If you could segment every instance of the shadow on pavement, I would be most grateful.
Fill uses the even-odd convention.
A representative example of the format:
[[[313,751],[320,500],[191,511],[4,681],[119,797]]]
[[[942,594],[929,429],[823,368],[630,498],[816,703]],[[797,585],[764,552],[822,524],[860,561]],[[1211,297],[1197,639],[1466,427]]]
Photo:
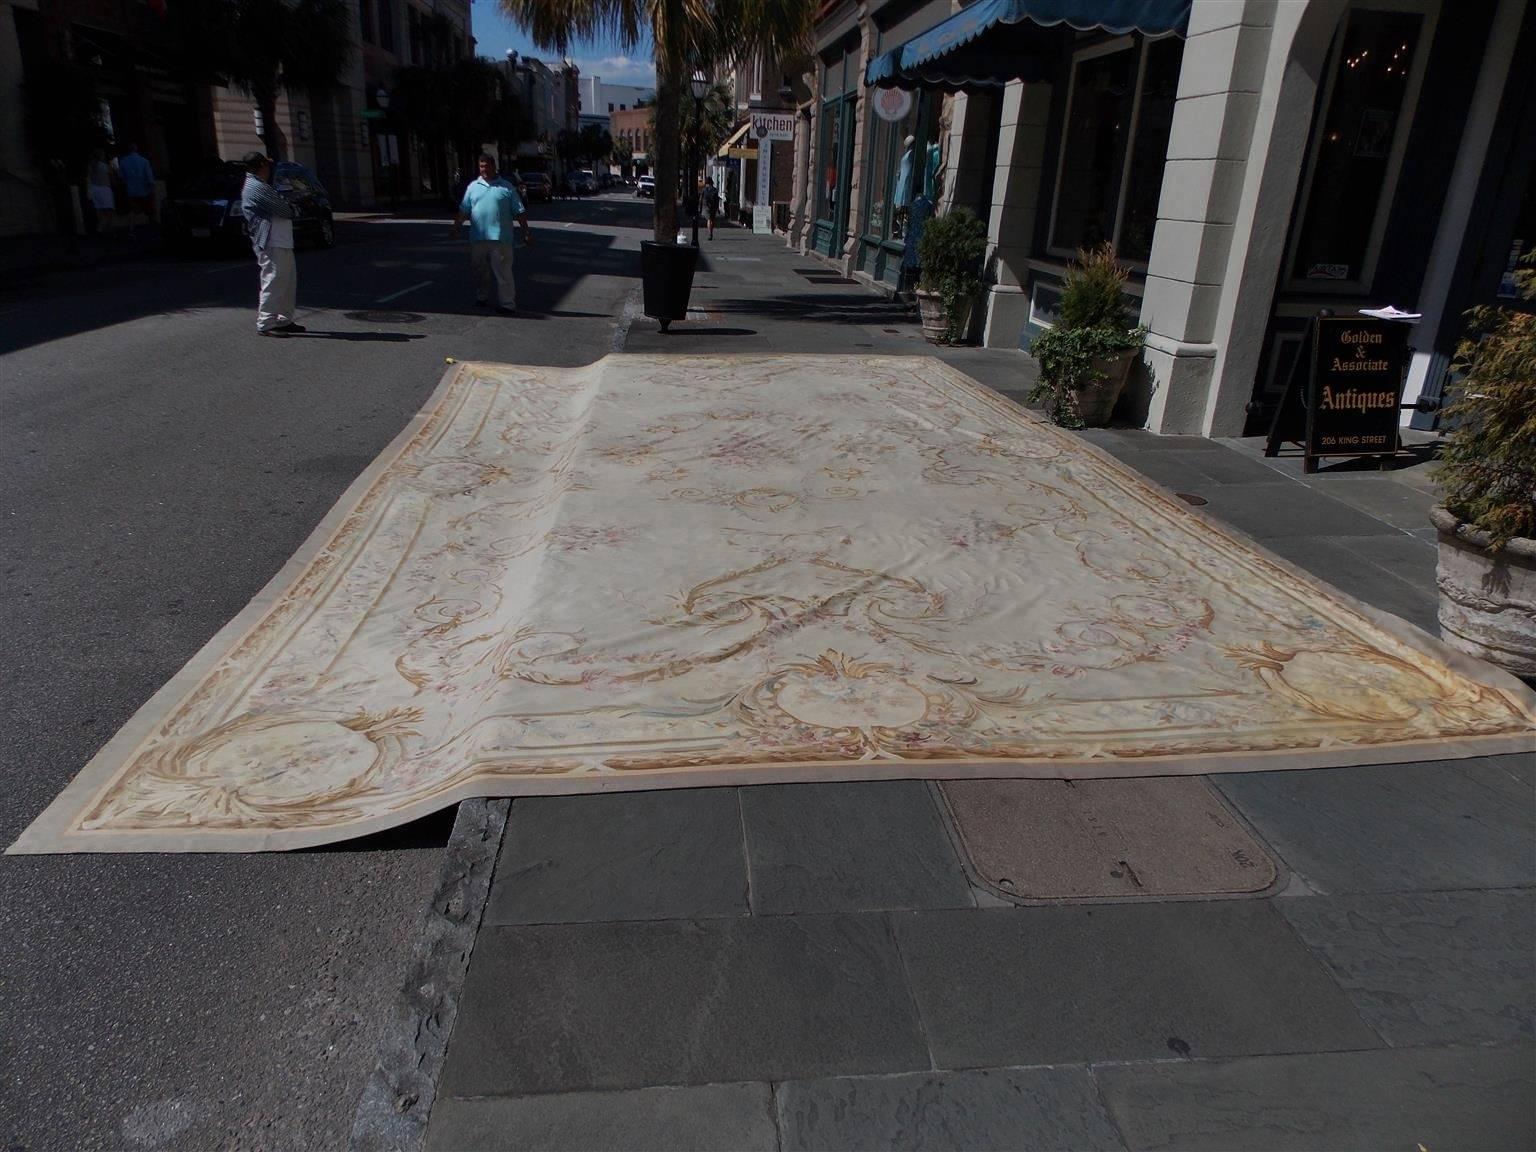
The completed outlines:
[[[0,355],[151,316],[218,308],[237,309],[254,317],[257,288],[255,263],[248,253],[225,260],[158,258],[84,270],[70,269],[20,287],[0,289]],[[465,236],[454,239],[447,220],[398,220],[345,222],[334,249],[298,252],[298,304],[301,314],[317,311],[355,312],[376,308],[406,309],[419,315],[487,315],[476,305]],[[604,228],[641,226],[649,218],[648,204],[638,213],[624,201],[585,200],[538,206],[532,248],[517,246],[515,260],[520,316],[584,316],[588,313],[563,312],[559,306],[585,276],[603,276],[639,280],[639,257],[635,247],[640,239],[559,226],[566,222]],[[328,338],[397,342],[411,338],[399,333],[356,333],[331,331]]]

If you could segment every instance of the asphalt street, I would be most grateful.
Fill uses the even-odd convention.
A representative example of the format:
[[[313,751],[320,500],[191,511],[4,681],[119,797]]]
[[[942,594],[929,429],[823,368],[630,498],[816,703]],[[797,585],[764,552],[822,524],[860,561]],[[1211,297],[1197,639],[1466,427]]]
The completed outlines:
[[[520,315],[505,318],[474,307],[465,243],[450,237],[446,219],[340,221],[336,249],[299,253],[301,337],[272,341],[254,333],[255,269],[248,252],[131,261],[0,285],[0,708],[0,841],[8,845],[133,713],[274,575],[348,485],[416,412],[445,371],[445,358],[574,365],[598,359],[621,342],[651,205],[619,194],[534,210],[535,247],[517,250]],[[333,850],[277,855],[0,856],[0,1149],[313,1148],[343,1145],[388,1004],[403,974],[413,929],[435,880],[452,813]]]

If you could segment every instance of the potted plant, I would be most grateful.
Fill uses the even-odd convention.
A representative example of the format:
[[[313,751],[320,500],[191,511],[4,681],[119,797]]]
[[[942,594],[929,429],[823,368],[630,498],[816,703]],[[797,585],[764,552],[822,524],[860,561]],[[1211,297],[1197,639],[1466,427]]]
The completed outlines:
[[[980,269],[987,243],[986,226],[971,210],[960,207],[927,221],[918,244],[919,283],[916,291],[924,335],[933,344],[950,344],[962,342],[969,327],[971,314],[981,287]]]
[[[1145,327],[1133,327],[1124,294],[1127,271],[1117,260],[1112,246],[1106,243],[1090,249],[1079,249],[1076,261],[1066,270],[1057,323],[1035,338],[1029,350],[1039,363],[1039,379],[1027,399],[1043,404],[1050,418],[1062,426],[1076,428],[1106,424],[1120,396],[1145,336]]]
[[[1436,476],[1442,490],[1442,502],[1430,514],[1438,533],[1439,624],[1445,642],[1523,677],[1536,678],[1536,314],[1486,306],[1470,310],[1468,336],[1460,343],[1453,366],[1464,374],[1459,398],[1444,414],[1453,423]],[[1525,301],[1536,301],[1536,261],[1527,256],[1515,280]]]

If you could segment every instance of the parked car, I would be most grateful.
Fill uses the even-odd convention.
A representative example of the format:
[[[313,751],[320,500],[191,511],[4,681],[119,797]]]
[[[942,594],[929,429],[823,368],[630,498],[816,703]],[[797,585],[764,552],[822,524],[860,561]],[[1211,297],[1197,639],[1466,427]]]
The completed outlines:
[[[245,247],[248,243],[245,221],[241,213],[241,195],[246,173],[242,164],[221,161],[167,199],[162,209],[162,231],[168,245],[184,252],[207,246]],[[295,246],[333,247],[335,240],[333,213],[326,189],[310,169],[295,162],[281,162],[274,167],[273,184],[298,212],[294,222]]]
[[[596,194],[598,190],[598,185],[595,173],[590,170],[581,170],[572,174],[569,179],[571,190],[576,195],[589,195]]]
[[[655,182],[653,176],[649,175],[642,175],[638,180],[636,187],[636,197],[654,198],[655,190]]]
[[[520,179],[521,187],[525,193],[525,199],[530,202],[547,202],[553,199],[553,185],[548,172],[520,172]]]

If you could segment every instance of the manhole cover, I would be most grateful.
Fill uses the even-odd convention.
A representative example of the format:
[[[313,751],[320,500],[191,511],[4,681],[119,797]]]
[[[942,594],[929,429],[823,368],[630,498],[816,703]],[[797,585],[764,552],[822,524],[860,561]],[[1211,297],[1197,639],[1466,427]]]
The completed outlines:
[[[1273,890],[1284,875],[1263,844],[1202,777],[1186,776],[1095,780],[970,780],[945,782],[939,787],[974,876],[1004,899],[1022,903],[1250,896]]]
[[[421,322],[426,318],[425,315],[401,311],[367,310],[349,312],[344,314],[346,318],[367,323],[392,324],[408,324]]]
[[[1208,503],[1207,499],[1197,495],[1183,492],[1176,492],[1175,494],[1179,499],[1192,506],[1203,506]]]

